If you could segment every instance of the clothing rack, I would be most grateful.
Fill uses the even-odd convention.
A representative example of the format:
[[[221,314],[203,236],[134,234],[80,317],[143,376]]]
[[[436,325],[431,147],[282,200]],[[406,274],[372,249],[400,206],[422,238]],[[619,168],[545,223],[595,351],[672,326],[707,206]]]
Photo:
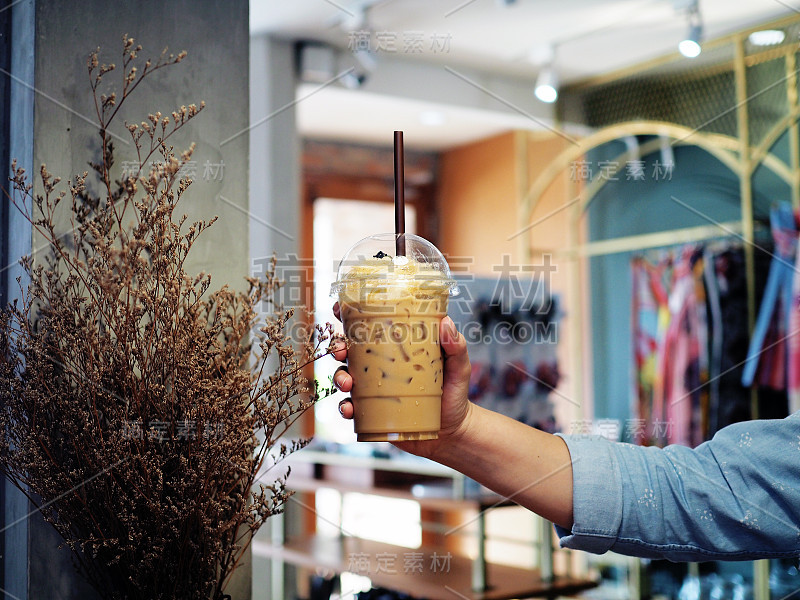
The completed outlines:
[[[738,221],[730,221],[716,225],[681,228],[658,232],[628,236],[580,244],[573,248],[553,251],[555,255],[573,259],[587,257],[593,257],[625,252],[629,252],[680,244],[685,244],[732,237],[742,238],[742,224]]]
[[[753,213],[753,191],[750,182],[757,165],[765,167],[792,188],[793,207],[800,207],[800,177],[791,173],[800,174],[800,152],[793,152],[790,167],[761,145],[752,149],[740,140],[719,134],[708,134],[673,123],[639,121],[618,124],[602,129],[578,141],[555,157],[531,184],[522,176],[521,186],[523,202],[520,211],[521,233],[532,230],[531,219],[542,196],[565,168],[596,148],[610,142],[630,136],[654,136],[658,138],[641,144],[638,154],[645,156],[661,147],[665,135],[675,145],[696,146],[706,151],[731,169],[740,181],[740,220],[694,227],[681,228],[591,242],[582,242],[583,218],[591,202],[616,173],[612,170],[607,178],[597,178],[579,188],[578,182],[570,180],[568,187],[568,199],[563,208],[569,210],[567,249],[541,249],[525,243],[525,236],[518,235],[523,260],[530,262],[534,252],[546,252],[578,262],[588,257],[736,236],[744,242],[747,287],[748,327],[751,333],[755,324],[756,300],[754,255],[757,223]],[[589,405],[583,401],[587,395],[584,373],[589,358],[579,351],[573,353],[572,378],[575,384],[574,399],[579,405]],[[572,326],[568,329],[570,348],[584,348],[585,317],[580,306],[570,310]],[[570,285],[575,299],[581,299],[584,283],[579,265],[571,270]],[[517,143],[520,168],[528,164],[526,134],[521,133]],[[611,164],[623,164],[635,155],[628,149],[617,156]],[[758,415],[758,399],[754,390],[751,405],[751,413],[755,419]],[[783,120],[776,126],[783,131],[797,127],[797,123]],[[772,131],[764,140],[773,141],[779,136]],[[746,113],[747,107],[745,102],[736,109]],[[751,156],[758,156],[761,162],[755,163]],[[796,93],[793,101],[797,105]]]

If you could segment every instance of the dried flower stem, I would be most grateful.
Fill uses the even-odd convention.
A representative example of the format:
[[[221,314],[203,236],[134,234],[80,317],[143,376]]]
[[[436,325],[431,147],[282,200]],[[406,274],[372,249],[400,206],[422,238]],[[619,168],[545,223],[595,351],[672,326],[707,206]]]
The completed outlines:
[[[0,312],[0,469],[40,510],[74,553],[77,568],[103,598],[120,600],[219,598],[255,532],[269,517],[282,511],[289,494],[284,485],[288,471],[266,483],[259,481],[288,455],[304,446],[308,440],[281,441],[294,421],[327,392],[302,377],[308,364],[330,352],[334,337],[330,326],[311,328],[297,341],[286,334],[296,314],[276,300],[281,286],[274,259],[263,279],[247,278],[247,292],[211,288],[210,275],[187,275],[184,264],[195,242],[215,219],[190,223],[175,210],[192,183],[179,172],[192,155],[193,146],[176,155],[168,139],[202,111],[204,104],[183,106],[166,116],[156,112],[126,126],[137,153],[138,169],[119,180],[113,180],[114,150],[108,131],[123,105],[145,77],[182,61],[186,54],[166,54],[137,68],[139,45],[126,35],[123,39],[121,92],[100,91],[115,65],[100,63],[98,50],[89,55],[87,66],[100,134],[100,160],[63,186],[43,165],[39,174],[43,192],[36,194],[26,172],[14,163],[9,198],[51,248],[43,259],[27,257],[21,261],[30,279],[21,301]],[[69,230],[61,232],[58,223],[69,223]]]

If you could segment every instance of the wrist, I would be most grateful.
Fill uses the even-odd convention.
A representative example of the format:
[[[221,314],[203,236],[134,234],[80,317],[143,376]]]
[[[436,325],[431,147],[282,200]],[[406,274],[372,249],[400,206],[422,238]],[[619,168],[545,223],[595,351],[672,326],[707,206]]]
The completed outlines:
[[[442,430],[437,444],[428,457],[432,460],[449,466],[452,462],[452,458],[457,456],[462,453],[464,448],[469,447],[471,437],[476,427],[475,421],[478,413],[481,409],[470,401],[468,399],[464,406],[463,418],[453,428]]]

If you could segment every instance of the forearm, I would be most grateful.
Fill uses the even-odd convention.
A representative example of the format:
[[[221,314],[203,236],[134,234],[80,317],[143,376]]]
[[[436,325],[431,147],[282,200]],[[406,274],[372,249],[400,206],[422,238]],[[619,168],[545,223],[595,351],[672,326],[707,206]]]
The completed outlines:
[[[571,461],[567,446],[560,438],[528,426],[505,416],[471,404],[468,417],[460,431],[438,447],[431,458],[456,470],[551,521],[568,529],[572,523],[572,499],[573,489]]]
[[[610,550],[622,554],[682,561],[731,560],[792,556],[800,554],[800,488],[796,485],[799,415],[790,419],[742,422],[723,429],[712,440],[693,449],[681,446],[643,447],[575,436],[567,439],[573,467],[573,476],[578,483],[573,500],[573,525],[569,532],[560,532],[562,546],[599,553]]]

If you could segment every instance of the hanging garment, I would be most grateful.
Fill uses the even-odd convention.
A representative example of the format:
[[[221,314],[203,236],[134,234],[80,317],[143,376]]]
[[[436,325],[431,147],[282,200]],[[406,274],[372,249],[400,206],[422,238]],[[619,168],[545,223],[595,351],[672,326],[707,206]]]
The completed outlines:
[[[709,410],[705,439],[709,439],[721,428],[732,423],[751,419],[751,403],[750,390],[741,385],[743,367],[747,354],[750,334],[745,316],[748,310],[747,285],[744,250],[741,244],[726,243],[706,250],[705,278],[709,323]],[[757,253],[756,258],[756,273],[767,273],[769,266],[769,260],[765,253]]]
[[[787,337],[788,366],[788,410],[790,415],[800,409],[800,244],[796,244],[797,246],[792,285],[792,296],[789,308],[789,321]]]
[[[708,312],[709,336],[710,341],[708,354],[709,362],[708,410],[705,421],[704,436],[707,440],[710,432],[715,431],[719,419],[718,410],[720,398],[719,390],[722,371],[723,339],[723,322],[721,300],[721,293],[725,284],[718,281],[716,270],[716,259],[715,252],[707,247],[704,252],[703,264],[704,268],[704,279]]]
[[[670,321],[663,348],[663,396],[667,419],[659,435],[661,443],[675,443],[691,446],[699,444],[702,440],[702,428],[700,416],[708,370],[705,298],[697,292],[702,286],[702,250],[691,246],[683,249],[674,270],[674,279],[669,297]]]
[[[744,250],[740,243],[719,242],[703,246],[702,259],[691,262],[692,248],[674,251],[679,258],[672,264],[671,254],[663,253],[653,262],[640,256],[631,261],[632,283],[632,328],[635,372],[634,413],[636,427],[628,426],[628,437],[633,442],[645,445],[661,445],[674,441],[695,445],[710,438],[720,429],[730,424],[751,418],[751,391],[741,384],[750,338],[746,316],[748,310],[747,285]],[[755,254],[757,288],[763,289],[771,265],[767,251]],[[777,417],[784,416],[779,400],[785,393],[762,388],[763,411],[774,406]],[[774,375],[773,362],[784,360],[779,352],[766,352],[762,355],[764,366],[759,368],[759,381]],[[799,322],[792,330],[800,330],[800,275],[796,271],[798,294],[793,315]],[[765,331],[764,347],[774,346],[775,332]],[[800,346],[794,358],[800,380]]]
[[[660,349],[669,320],[668,296],[665,287],[665,282],[671,272],[672,257],[665,254],[655,266],[643,257],[634,257],[631,263],[632,275],[632,324],[635,378],[635,404],[633,408],[638,426],[630,428],[629,435],[633,443],[649,445],[654,442],[653,434],[655,423],[664,421],[663,405],[660,394],[657,400],[655,396],[656,389],[661,389],[659,363]]]
[[[692,371],[694,377],[687,383],[697,386],[689,388],[694,400],[692,407],[692,419],[691,440],[692,446],[700,445],[707,438],[709,410],[709,350],[710,346],[706,288],[704,280],[705,272],[704,248],[700,248],[695,254],[692,269],[694,285],[696,320],[696,341],[698,346],[697,359],[692,365],[696,372]]]
[[[755,382],[773,389],[782,390],[787,388],[787,343],[786,338],[789,327],[790,308],[792,304],[792,288],[795,271],[794,264],[797,247],[797,234],[794,216],[791,207],[787,204],[783,203],[770,210],[770,222],[774,245],[774,254],[771,262],[767,281],[754,330],[752,335],[742,376],[742,384],[749,387]]]

